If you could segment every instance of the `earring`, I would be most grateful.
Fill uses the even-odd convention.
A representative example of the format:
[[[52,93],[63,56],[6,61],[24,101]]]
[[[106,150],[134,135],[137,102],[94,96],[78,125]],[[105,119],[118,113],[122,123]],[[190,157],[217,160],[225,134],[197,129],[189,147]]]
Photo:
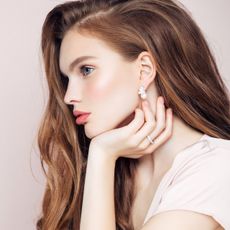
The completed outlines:
[[[140,93],[140,96],[143,100],[147,98],[147,96],[146,92],[144,88],[144,86],[141,86],[138,91],[138,96]]]

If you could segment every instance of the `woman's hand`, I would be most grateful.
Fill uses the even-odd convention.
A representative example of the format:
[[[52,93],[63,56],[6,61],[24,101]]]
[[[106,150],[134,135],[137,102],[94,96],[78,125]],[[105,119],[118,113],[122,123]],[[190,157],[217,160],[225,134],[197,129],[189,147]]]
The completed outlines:
[[[92,139],[90,144],[89,151],[94,152],[95,148],[102,154],[106,154],[106,157],[112,157],[115,161],[120,157],[135,158],[139,158],[147,154],[153,153],[158,147],[164,143],[171,137],[172,131],[173,122],[172,118],[173,118],[171,107],[166,110],[163,101],[161,103],[162,96],[160,96],[157,101],[156,119],[155,119],[151,109],[148,101],[144,100],[142,103],[142,107],[143,111],[138,108],[135,111],[135,116],[133,120],[127,125],[123,127],[110,130],[99,135]],[[148,134],[155,144],[151,144],[147,137]]]

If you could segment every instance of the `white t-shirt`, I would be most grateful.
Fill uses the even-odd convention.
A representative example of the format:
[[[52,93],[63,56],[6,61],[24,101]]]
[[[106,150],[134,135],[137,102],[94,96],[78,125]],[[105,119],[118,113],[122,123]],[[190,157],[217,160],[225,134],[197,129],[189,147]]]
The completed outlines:
[[[170,169],[166,173],[159,184],[144,221],[144,224],[153,216],[158,213],[170,210],[180,209],[193,211],[211,216],[226,230],[230,230],[230,140],[212,137],[206,134],[204,134],[198,142],[187,147],[177,154]]]

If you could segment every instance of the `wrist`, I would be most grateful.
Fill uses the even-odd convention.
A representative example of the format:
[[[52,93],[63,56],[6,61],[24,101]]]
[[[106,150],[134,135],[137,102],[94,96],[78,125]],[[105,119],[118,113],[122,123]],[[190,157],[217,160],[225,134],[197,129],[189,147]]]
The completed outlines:
[[[108,162],[114,164],[115,164],[115,163],[117,159],[114,155],[108,153],[98,148],[92,148],[89,150],[88,157],[88,161],[91,160],[89,161],[97,162],[97,164],[108,164]]]

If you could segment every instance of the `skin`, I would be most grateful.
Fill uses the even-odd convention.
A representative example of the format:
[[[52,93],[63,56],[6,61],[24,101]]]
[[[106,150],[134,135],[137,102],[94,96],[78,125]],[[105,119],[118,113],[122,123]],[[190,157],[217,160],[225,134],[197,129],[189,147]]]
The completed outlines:
[[[72,104],[77,111],[92,112],[84,126],[85,134],[91,139],[86,176],[81,223],[81,230],[96,229],[115,229],[114,194],[114,169],[116,160],[120,157],[138,158],[139,162],[136,179],[137,183],[137,190],[144,195],[154,186],[155,181],[159,181],[171,166],[176,155],[186,147],[198,141],[203,134],[193,129],[171,113],[160,101],[161,95],[159,95],[155,86],[156,67],[152,56],[147,52],[142,52],[135,61],[131,63],[126,61],[116,52],[103,41],[89,35],[69,30],[65,36],[61,45],[59,63],[61,71],[70,79],[64,100],[66,104]],[[182,219],[187,224],[197,221],[196,229],[216,229],[217,224],[212,218],[205,215],[188,212],[177,211],[161,214],[151,218],[144,226],[144,230],[153,229],[169,229],[163,224],[169,219],[171,224],[175,223],[175,229],[179,229],[177,221]],[[90,59],[78,64],[71,72],[68,65],[77,57],[86,55],[98,57],[94,59]],[[143,104],[137,92],[141,84],[145,87],[147,94],[147,105]],[[146,139],[147,134],[156,141],[153,145]],[[138,230],[143,220],[141,218],[136,225]],[[82,73],[80,69],[81,64],[86,66]]]

